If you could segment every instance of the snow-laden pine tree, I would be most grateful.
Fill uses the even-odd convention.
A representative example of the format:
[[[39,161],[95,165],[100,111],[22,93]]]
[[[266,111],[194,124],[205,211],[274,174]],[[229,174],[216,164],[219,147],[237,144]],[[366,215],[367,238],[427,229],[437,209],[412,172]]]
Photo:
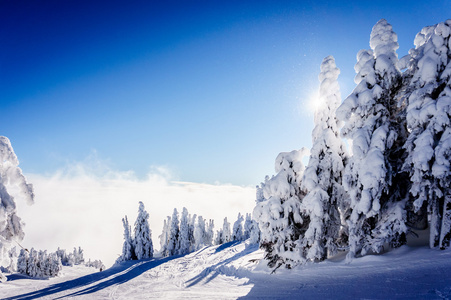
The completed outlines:
[[[252,229],[253,221],[251,217],[251,214],[247,213],[246,214],[245,219],[243,227],[243,240],[246,240],[250,238],[250,234]]]
[[[74,259],[75,263],[73,264],[77,265],[84,264],[84,260],[83,249],[80,247],[77,248],[79,249],[75,248],[74,247],[73,256],[74,254]]]
[[[167,216],[167,218],[164,222],[162,233],[159,237],[160,241],[160,251],[161,255],[166,256],[167,252],[168,252],[167,249],[168,244],[170,235],[170,231],[171,217],[169,216]]]
[[[118,259],[117,262],[125,261],[130,260],[136,259],[136,256],[134,250],[134,245],[133,240],[131,234],[131,229],[128,220],[127,216],[125,216],[122,220],[123,225],[124,229],[124,241],[121,255]]]
[[[255,244],[259,243],[260,237],[260,231],[258,227],[258,223],[254,220],[253,220],[251,215],[250,213],[246,213],[246,217],[243,228],[243,239],[245,240],[249,240],[250,245],[251,244]]]
[[[7,260],[8,256],[8,252],[13,242],[20,242],[24,238],[23,223],[16,213],[16,199],[23,200],[30,205],[34,203],[34,196],[32,184],[28,184],[21,170],[18,166],[19,162],[8,138],[0,136],[0,264]],[[0,278],[4,278],[3,277],[0,271]]]
[[[209,246],[213,245],[214,231],[214,220],[210,219],[207,227],[206,232],[205,244],[208,246]]]
[[[171,218],[171,222],[169,228],[169,236],[166,253],[165,256],[170,256],[177,255],[179,248],[179,235],[180,231],[179,226],[179,216],[178,212],[176,208],[174,208],[173,214]]]
[[[17,264],[17,270],[19,273],[26,274],[27,270],[27,266],[29,255],[29,254],[28,250],[22,249],[21,249],[18,257]]]
[[[352,211],[349,221],[349,257],[353,257],[357,254],[365,255],[369,249],[379,253],[383,248],[384,244],[404,239],[407,228],[405,224],[404,201],[390,202],[387,196],[393,179],[393,167],[389,159],[392,149],[398,137],[399,130],[396,118],[398,105],[396,96],[400,88],[401,78],[396,51],[398,47],[397,36],[392,30],[392,26],[382,19],[373,28],[370,39],[371,50],[361,50],[356,57],[358,61],[355,67],[357,74],[355,80],[357,86],[337,110],[337,117],[345,123],[341,134],[352,141],[352,157],[346,168],[343,180],[343,184],[350,197],[350,207]]]
[[[339,207],[345,207],[345,194],[342,184],[342,175],[347,158],[344,145],[339,135],[339,122],[335,116],[335,112],[341,102],[340,90],[337,79],[340,72],[332,56],[328,56],[323,61],[320,68],[321,72],[319,76],[320,89],[317,107],[314,117],[315,125],[312,135],[312,147],[308,164],[303,175],[302,187],[307,193],[302,201],[301,209],[310,219],[308,227],[303,238],[305,245],[306,259],[313,261],[321,261],[336,253],[339,245],[337,245],[341,226]]]
[[[198,219],[195,225],[194,232],[194,239],[195,241],[194,250],[198,250],[202,248],[205,244],[206,234],[205,221],[202,216],[198,216]]]
[[[192,215],[194,216],[189,215],[189,234],[190,248],[190,252],[195,250],[195,240],[194,235],[195,225],[197,217],[197,214]]]
[[[283,265],[289,268],[303,261],[305,256],[303,252],[303,242],[301,238],[304,234],[308,227],[309,219],[301,214],[301,202],[305,194],[301,189],[301,182],[304,170],[304,166],[301,159],[309,153],[308,149],[302,148],[303,149],[280,153],[276,159],[275,166],[276,175],[270,178],[266,177],[264,182],[257,189],[257,204],[254,210],[253,214],[258,223],[260,230],[260,245],[265,251],[265,257],[268,262],[268,266],[277,268]]]
[[[226,243],[231,241],[231,231],[230,224],[227,220],[227,216],[226,218],[225,216],[222,229],[222,243]]]
[[[407,100],[407,124],[410,134],[405,146],[408,155],[404,167],[410,174],[412,185],[410,192],[414,198],[412,202],[414,211],[418,213],[427,209],[430,216],[430,247],[439,247],[443,249],[449,247],[451,235],[451,130],[451,38],[451,19],[433,26],[429,26],[422,29],[415,39],[415,48],[410,51],[407,73],[410,77],[410,83],[407,88],[404,96]]]
[[[184,206],[183,208],[180,223],[179,244],[180,242],[179,254],[183,255],[189,253],[190,251],[191,242],[189,238],[189,218],[188,211]]]
[[[243,215],[240,214],[242,213],[238,213],[238,217],[233,226],[232,235],[232,241],[239,241],[244,240],[243,231],[243,223],[244,219]]]
[[[140,201],[139,204],[138,216],[135,222],[133,243],[134,247],[134,251],[136,256],[138,260],[152,258],[153,256],[153,245],[151,235],[151,230],[149,224],[149,215],[144,206],[143,202]]]
[[[214,244],[216,245],[220,245],[224,243],[223,236],[223,231],[221,227],[219,230],[217,230],[214,240]]]

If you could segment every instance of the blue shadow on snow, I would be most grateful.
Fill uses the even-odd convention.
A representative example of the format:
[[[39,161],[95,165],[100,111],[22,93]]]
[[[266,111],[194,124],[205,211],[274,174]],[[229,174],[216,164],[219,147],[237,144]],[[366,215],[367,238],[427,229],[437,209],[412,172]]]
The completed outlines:
[[[133,261],[128,261],[112,267],[104,271],[91,274],[71,280],[52,285],[46,288],[32,292],[3,299],[8,300],[29,300],[51,295],[62,292],[86,286],[97,283],[97,284],[71,294],[62,296],[60,298],[84,295],[97,292],[110,286],[124,283],[134,278],[151,269],[178,257],[180,256],[175,256],[166,258],[149,260]],[[14,280],[23,279],[25,276],[17,275],[8,276],[8,280]],[[109,277],[113,277],[105,281],[101,281]]]

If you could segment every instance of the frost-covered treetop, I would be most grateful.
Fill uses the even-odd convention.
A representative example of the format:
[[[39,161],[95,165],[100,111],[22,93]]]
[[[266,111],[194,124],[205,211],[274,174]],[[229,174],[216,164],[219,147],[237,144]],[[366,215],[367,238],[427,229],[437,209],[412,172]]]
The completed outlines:
[[[380,19],[373,28],[370,37],[370,46],[373,51],[376,60],[375,67],[375,71],[383,78],[389,80],[389,84],[395,77],[399,76],[400,72],[398,68],[398,57],[396,51],[399,47],[397,36],[392,27],[385,19]]]
[[[393,31],[392,26],[384,19],[380,19],[374,26],[371,33],[370,38],[370,46],[373,51],[376,58],[377,58],[381,55],[394,55],[394,57],[397,57],[396,51],[399,47],[397,36],[395,32]]]
[[[341,95],[339,86],[337,81],[340,71],[336,66],[333,56],[327,56],[323,61],[320,68],[321,71],[319,75],[320,87],[319,101],[320,105],[315,112],[314,120],[316,125],[312,136],[313,140],[320,135],[322,130],[326,128],[331,128],[334,132],[337,131],[337,121],[335,117],[335,112],[341,102]]]
[[[16,196],[20,197],[26,201],[26,203],[30,205],[34,203],[34,196],[32,184],[28,184],[21,170],[18,166],[19,162],[15,153],[14,152],[9,139],[6,137],[0,135],[0,185],[6,186],[10,185],[11,186],[15,185],[19,188],[19,192]]]

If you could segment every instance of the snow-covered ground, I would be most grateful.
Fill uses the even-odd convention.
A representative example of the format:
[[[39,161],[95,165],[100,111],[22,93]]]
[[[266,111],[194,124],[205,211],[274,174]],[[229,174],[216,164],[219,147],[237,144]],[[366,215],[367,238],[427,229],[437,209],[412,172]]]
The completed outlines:
[[[0,298],[5,299],[33,299],[41,297],[45,299],[69,298],[86,299],[148,299],[152,298],[165,299],[183,298],[224,299],[250,298],[259,299],[313,299],[385,299],[389,298],[404,299],[420,298],[439,299],[451,299],[451,251],[432,250],[425,247],[413,247],[405,246],[381,255],[369,255],[347,263],[342,255],[328,261],[317,264],[308,264],[292,270],[280,269],[272,274],[261,260],[264,253],[254,245],[249,246],[244,242],[232,242],[219,246],[208,247],[184,256],[137,261],[128,261],[101,272],[81,266],[64,267],[62,276],[46,280],[29,279],[19,275],[10,275],[8,281],[0,285]]]

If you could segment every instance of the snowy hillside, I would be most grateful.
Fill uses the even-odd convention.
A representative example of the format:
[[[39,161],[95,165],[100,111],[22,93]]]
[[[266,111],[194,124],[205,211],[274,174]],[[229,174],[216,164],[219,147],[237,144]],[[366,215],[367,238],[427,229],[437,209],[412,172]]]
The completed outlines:
[[[400,299],[424,298],[437,299],[447,299],[451,297],[451,280],[448,275],[451,268],[451,251],[430,250],[426,246],[416,247],[404,246],[387,253],[379,255],[368,255],[346,264],[344,254],[324,262],[298,267],[292,270],[278,269],[274,275],[260,260],[264,253],[254,245],[250,246],[244,242],[232,242],[219,246],[207,247],[188,255],[137,261],[127,261],[101,272],[96,272],[93,268],[79,267],[64,267],[63,275],[47,280],[27,279],[20,275],[10,275],[9,280],[0,286],[1,299],[53,299],[62,297],[82,299],[175,299],[199,298],[206,299],[236,299],[241,297],[253,299],[269,298],[274,299],[302,298],[309,299],[351,299],[356,298],[379,299],[395,298]]]

